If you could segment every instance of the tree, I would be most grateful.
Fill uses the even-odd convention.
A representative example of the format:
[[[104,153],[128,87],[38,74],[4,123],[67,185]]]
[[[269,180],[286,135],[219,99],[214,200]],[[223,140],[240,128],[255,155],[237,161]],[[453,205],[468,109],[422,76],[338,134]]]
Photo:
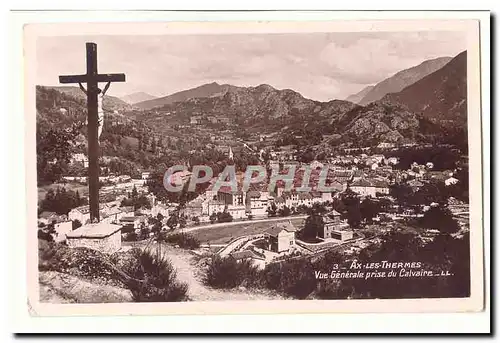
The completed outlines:
[[[54,240],[54,235],[56,235],[57,234],[55,228],[56,221],[52,221],[51,223],[46,226],[42,228],[39,228],[37,236],[38,236],[38,239],[41,239],[49,242],[53,242]]]
[[[58,187],[55,191],[51,188],[46,194],[44,200],[41,201],[40,207],[42,211],[47,211],[54,212],[60,215],[67,215],[71,209],[81,206],[86,204],[86,199],[81,198],[77,193],[70,190],[66,190],[63,186],[63,188]]]
[[[223,212],[218,212],[217,215],[217,221],[220,223],[228,222],[232,222],[233,218],[230,213],[229,213],[225,211]]]
[[[345,205],[346,211],[343,215],[344,218],[347,219],[349,225],[354,228],[358,228],[360,226],[362,218],[360,207],[360,201],[358,197],[354,195],[352,197],[351,195],[343,198],[342,201]]]
[[[136,186],[134,185],[131,196],[133,198],[137,198],[138,196],[138,192]]]
[[[167,221],[166,225],[172,230],[173,230],[178,226],[179,222],[178,214],[176,213],[175,213],[171,215]]]
[[[312,214],[306,218],[305,224],[303,229],[300,231],[300,235],[301,239],[303,239],[307,240],[316,238],[324,229],[324,221],[322,216],[318,214]]]
[[[200,220],[198,216],[195,216],[192,218],[195,225],[199,225],[200,224]]]
[[[278,210],[278,212],[279,216],[283,217],[288,216],[291,214],[291,209],[286,206],[283,207]]]
[[[420,222],[421,226],[428,229],[435,229],[439,230],[442,234],[451,234],[457,232],[460,228],[458,222],[454,219],[452,214],[450,210],[441,206],[435,206],[437,207],[432,207],[427,211],[425,213]]]
[[[69,128],[63,129],[55,128],[45,131],[41,128],[37,126],[37,142],[36,146],[37,152],[37,180],[39,184],[53,183],[60,179],[63,174],[67,172],[73,147],[76,143],[76,139],[79,134],[80,129],[80,125],[75,124]]]
[[[361,202],[360,207],[360,212],[362,219],[369,223],[371,223],[373,218],[378,215],[380,211],[380,207],[378,203],[374,201],[369,198],[367,198]]]
[[[122,200],[120,205],[121,207],[132,206],[134,207],[134,210],[138,210],[142,208],[151,209],[151,204],[148,198],[144,195],[137,196],[136,194],[135,198],[133,193],[131,194],[129,198],[126,198]]]
[[[277,213],[277,207],[275,203],[273,201],[270,206],[267,208],[266,212],[267,212],[269,217],[275,217]]]

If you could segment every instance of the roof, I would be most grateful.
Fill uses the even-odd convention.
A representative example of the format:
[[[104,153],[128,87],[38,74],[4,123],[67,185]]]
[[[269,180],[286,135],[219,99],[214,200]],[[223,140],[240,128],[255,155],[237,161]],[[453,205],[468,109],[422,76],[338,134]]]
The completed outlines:
[[[372,187],[372,184],[368,181],[365,179],[360,179],[356,181],[354,181],[351,185],[351,187]]]
[[[115,233],[121,229],[120,225],[113,224],[102,222],[98,222],[100,223],[90,224],[84,225],[77,229],[66,234],[67,238],[104,238],[109,236]]]
[[[47,219],[53,217],[58,215],[54,212],[47,211],[43,211],[40,215],[39,217],[42,218]]]
[[[266,231],[269,235],[274,236],[278,236],[278,234],[284,230],[288,232],[294,232],[298,231],[298,228],[297,228],[289,221],[285,222],[282,222],[278,223],[267,230]]]
[[[409,185],[415,187],[420,187],[424,185],[423,183],[417,180],[411,180],[406,183]]]
[[[249,192],[248,190],[247,196],[254,198],[260,198],[261,195],[259,191],[255,190],[250,190]]]
[[[388,183],[384,181],[380,180],[372,180],[360,179],[356,181],[354,181],[351,185],[351,187],[373,187],[382,188],[389,187]]]
[[[341,216],[341,215],[338,211],[334,210],[331,211],[325,215],[329,216]]]
[[[312,199],[313,197],[309,192],[305,192],[303,193],[299,193],[299,199],[303,200]]]
[[[250,250],[245,250],[243,251],[235,252],[230,254],[234,259],[239,260],[248,258],[252,258],[257,259],[264,260],[264,258],[258,255],[254,252]]]
[[[136,216],[127,216],[120,218],[120,220],[121,222],[130,221],[132,222],[142,217]]]
[[[285,201],[284,197],[282,196],[280,196],[276,198],[275,201],[277,203],[284,203]]]

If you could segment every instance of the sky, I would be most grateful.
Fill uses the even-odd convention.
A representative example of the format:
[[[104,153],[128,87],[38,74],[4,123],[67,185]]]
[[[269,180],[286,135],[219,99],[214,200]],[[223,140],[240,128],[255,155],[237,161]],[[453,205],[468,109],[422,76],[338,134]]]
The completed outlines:
[[[121,96],[140,91],[156,96],[163,96],[211,82],[241,86],[253,86],[268,84],[278,89],[292,89],[311,99],[322,101],[345,98],[402,70],[419,64],[428,59],[446,56],[452,57],[465,50],[466,42],[463,33],[457,32],[388,32],[253,34],[133,36],[75,36],[39,37],[37,41],[37,85],[57,86],[59,75],[85,73],[85,42],[95,42],[98,47],[98,67],[100,73],[126,73],[126,83],[112,83],[108,95]]]

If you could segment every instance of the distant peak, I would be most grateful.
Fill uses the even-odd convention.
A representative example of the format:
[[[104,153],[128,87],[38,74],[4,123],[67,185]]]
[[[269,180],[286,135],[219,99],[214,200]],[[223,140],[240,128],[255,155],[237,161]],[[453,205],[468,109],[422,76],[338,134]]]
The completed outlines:
[[[274,90],[275,88],[268,84],[261,84],[257,86],[256,89],[269,90]]]

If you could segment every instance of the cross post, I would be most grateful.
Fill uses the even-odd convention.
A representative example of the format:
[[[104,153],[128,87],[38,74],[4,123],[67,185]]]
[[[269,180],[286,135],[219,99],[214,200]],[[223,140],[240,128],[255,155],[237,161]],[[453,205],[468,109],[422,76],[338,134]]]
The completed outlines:
[[[98,74],[97,61],[97,45],[94,43],[86,43],[86,61],[87,67],[86,74],[78,75],[67,75],[59,76],[59,82],[64,84],[71,83],[87,84],[87,90],[88,126],[88,152],[89,164],[88,173],[89,195],[90,222],[99,222],[100,218],[99,213],[99,162],[98,117],[98,95],[101,91],[98,87],[99,82],[125,82],[125,74]]]

